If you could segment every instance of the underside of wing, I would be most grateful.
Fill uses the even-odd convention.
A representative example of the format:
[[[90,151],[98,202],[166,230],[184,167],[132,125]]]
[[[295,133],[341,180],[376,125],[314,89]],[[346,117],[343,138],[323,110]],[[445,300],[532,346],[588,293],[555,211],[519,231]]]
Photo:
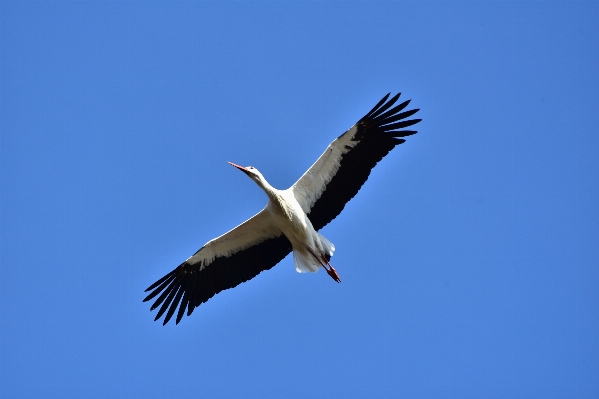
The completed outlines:
[[[148,301],[158,296],[150,310],[160,307],[155,319],[156,321],[166,312],[163,324],[167,323],[177,311],[176,323],[178,324],[185,312],[190,315],[194,309],[221,291],[234,287],[257,276],[260,272],[270,269],[282,260],[291,250],[291,243],[281,232],[271,224],[268,215],[263,211],[229,232],[209,242],[192,256],[168,274],[149,287],[146,292],[151,291],[144,301]]]
[[[397,145],[406,141],[402,138],[417,133],[413,130],[401,130],[422,121],[419,119],[407,119],[420,110],[414,109],[402,112],[409,105],[410,99],[393,107],[399,98],[400,93],[390,99],[388,93],[374,108],[345,133],[333,141],[317,161],[291,188],[296,198],[309,217],[315,229],[319,230],[339,215],[348,201],[355,196],[368,177],[373,167]]]

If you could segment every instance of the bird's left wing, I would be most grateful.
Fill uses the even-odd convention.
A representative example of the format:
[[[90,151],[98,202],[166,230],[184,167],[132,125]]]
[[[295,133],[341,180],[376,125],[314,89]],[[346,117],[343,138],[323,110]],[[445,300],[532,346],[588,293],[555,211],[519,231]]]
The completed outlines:
[[[223,235],[208,242],[192,256],[171,272],[153,284],[146,291],[152,291],[143,301],[148,301],[160,294],[152,306],[151,311],[161,306],[155,318],[156,321],[167,311],[163,324],[169,321],[179,305],[176,322],[178,324],[186,310],[188,315],[197,307],[219,292],[236,286],[257,276],[260,272],[270,269],[284,258],[292,249],[291,244],[278,228],[273,225],[266,210],[263,210],[250,219]]]
[[[375,107],[351,128],[332,142],[318,159],[291,188],[302,209],[307,213],[314,228],[318,230],[325,226],[341,212],[348,201],[353,198],[367,179],[373,167],[391,150],[397,145],[406,141],[401,137],[416,134],[415,130],[399,130],[417,123],[422,119],[407,119],[418,111],[418,109],[403,111],[411,101],[408,100],[392,108],[399,98],[400,93],[388,100],[389,93]]]

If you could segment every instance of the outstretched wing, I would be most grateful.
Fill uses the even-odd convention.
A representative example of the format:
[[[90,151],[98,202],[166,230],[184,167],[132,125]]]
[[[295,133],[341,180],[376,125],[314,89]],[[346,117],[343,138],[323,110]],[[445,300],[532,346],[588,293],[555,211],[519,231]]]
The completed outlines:
[[[392,108],[399,98],[399,93],[389,100],[388,93],[375,107],[351,128],[332,142],[319,158],[291,188],[296,198],[309,217],[315,229],[319,230],[339,215],[348,201],[355,196],[368,177],[373,167],[397,145],[406,141],[401,138],[417,133],[413,130],[399,130],[420,122],[422,119],[406,119],[420,110],[416,109],[402,112],[410,102],[410,99]]]
[[[176,322],[178,324],[186,310],[189,317],[194,309],[221,291],[234,287],[257,276],[260,272],[270,269],[283,259],[292,249],[291,244],[278,228],[272,224],[268,212],[262,211],[227,233],[210,241],[183,263],[149,287],[146,292],[151,291],[144,301],[148,301],[160,294],[153,304],[151,310],[161,306],[155,318],[156,321],[168,310],[164,319],[163,326],[171,319],[178,307]]]

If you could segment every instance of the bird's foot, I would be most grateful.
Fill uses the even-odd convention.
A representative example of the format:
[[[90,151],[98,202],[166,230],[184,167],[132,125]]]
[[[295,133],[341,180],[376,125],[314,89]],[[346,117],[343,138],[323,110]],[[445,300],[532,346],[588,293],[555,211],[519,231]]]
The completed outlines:
[[[340,277],[332,265],[328,264],[329,268],[327,270],[326,266],[325,269],[328,275],[332,278],[338,283],[342,282],[341,281]]]

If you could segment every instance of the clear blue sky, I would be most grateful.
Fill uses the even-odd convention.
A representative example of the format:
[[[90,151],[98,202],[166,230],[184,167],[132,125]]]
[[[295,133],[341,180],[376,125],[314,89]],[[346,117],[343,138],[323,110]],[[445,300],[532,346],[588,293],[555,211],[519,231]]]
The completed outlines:
[[[599,386],[599,2],[420,3],[14,2],[1,2],[1,330],[0,395],[7,398],[218,398],[241,397],[338,398],[384,397],[425,398],[598,398]],[[248,283],[217,295],[178,325],[154,323],[142,291],[204,244],[257,212],[267,202],[263,191],[226,161],[256,166],[276,188],[287,188],[315,161],[328,144],[367,112],[385,93],[401,91],[421,111],[418,132],[379,164],[359,194],[323,232],[338,248],[332,261],[344,281],[337,285],[324,273],[299,275],[290,257]]]

